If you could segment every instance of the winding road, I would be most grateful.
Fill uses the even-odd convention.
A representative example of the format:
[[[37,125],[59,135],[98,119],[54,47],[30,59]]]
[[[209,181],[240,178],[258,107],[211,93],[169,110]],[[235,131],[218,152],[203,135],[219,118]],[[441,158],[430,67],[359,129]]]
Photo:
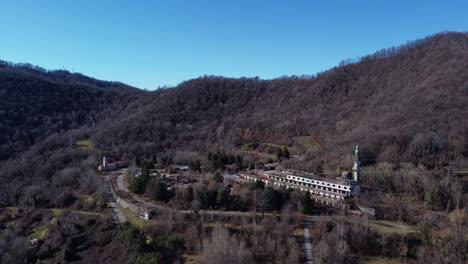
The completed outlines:
[[[118,171],[115,180],[115,185],[119,191],[122,191],[128,194],[132,203],[152,209],[169,212],[184,214],[193,214],[194,210],[180,210],[157,204],[150,201],[142,197],[132,194],[129,190],[125,181],[126,169]],[[312,251],[312,246],[310,236],[310,224],[321,216],[308,216],[301,216],[304,221],[304,250],[307,264],[313,264],[314,262]],[[103,182],[106,193],[106,200],[111,207],[117,220],[122,223],[127,221],[116,202],[111,193],[110,174],[106,174],[103,178]],[[251,212],[227,211],[213,210],[199,210],[197,213],[214,216],[246,216],[251,217],[255,214],[258,216],[279,216],[278,214],[272,213],[263,213],[259,212],[255,213]],[[388,222],[383,223],[373,220],[368,222],[378,226],[388,226],[404,230],[405,230],[411,227]],[[339,217],[335,217],[335,219],[348,220],[350,219],[345,217],[341,216]]]

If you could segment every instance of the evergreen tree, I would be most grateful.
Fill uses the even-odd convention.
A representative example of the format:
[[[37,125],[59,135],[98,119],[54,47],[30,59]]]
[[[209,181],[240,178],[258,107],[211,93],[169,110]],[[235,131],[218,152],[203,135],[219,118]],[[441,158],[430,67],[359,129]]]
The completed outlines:
[[[224,180],[223,176],[218,172],[217,172],[212,176],[211,180],[216,183],[222,183]]]
[[[146,189],[146,193],[150,199],[158,201],[166,201],[168,197],[167,186],[162,182],[157,179],[152,179],[148,184]]]
[[[314,171],[314,173],[318,175],[322,173],[323,173],[323,169],[321,164],[319,163],[317,164],[316,165]]]
[[[313,211],[313,202],[308,191],[306,191],[305,193],[304,191],[304,196],[302,200],[302,213],[305,214],[311,214]]]
[[[141,174],[139,177],[135,177],[130,181],[129,190],[134,193],[137,194],[141,194],[144,192],[146,183]]]
[[[208,195],[207,190],[205,186],[196,189],[194,194],[194,198],[198,203],[200,205],[200,209],[204,209],[208,208]]]
[[[193,188],[190,186],[184,190],[183,195],[183,201],[186,208],[188,208],[193,200],[194,200],[194,195]]]
[[[235,163],[236,161],[236,157],[231,153],[230,152],[227,156],[227,163],[225,163],[230,165]]]
[[[259,201],[259,207],[266,211],[278,210],[281,209],[282,202],[282,198],[281,193],[277,190],[270,187],[267,187],[263,190],[261,199]]]
[[[218,190],[215,188],[211,189],[209,189],[206,193],[207,198],[206,201],[207,202],[206,204],[207,208],[214,208],[216,206],[217,202],[218,194]]]
[[[282,149],[281,148],[277,148],[277,153],[276,153],[278,161],[280,161],[282,159],[283,155]]]
[[[242,170],[243,168],[243,160],[242,156],[238,155],[237,154],[235,161],[236,165],[239,170]]]
[[[173,169],[172,165],[169,165],[166,170],[167,173],[169,174],[173,174]]]
[[[284,158],[287,159],[291,158],[290,157],[290,154],[288,149],[286,146],[283,150],[283,154],[282,152]]]
[[[216,198],[217,203],[221,208],[228,209],[230,205],[230,193],[228,189],[227,188],[223,188],[219,190],[217,194],[217,200]]]
[[[198,159],[195,161],[193,161],[189,163],[189,166],[192,172],[199,172],[200,174],[201,170],[201,164],[199,160]]]

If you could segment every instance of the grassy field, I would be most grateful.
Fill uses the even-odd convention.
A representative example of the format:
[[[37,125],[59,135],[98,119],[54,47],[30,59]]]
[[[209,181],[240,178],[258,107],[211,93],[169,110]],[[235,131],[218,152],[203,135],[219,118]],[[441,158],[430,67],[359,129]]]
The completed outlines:
[[[293,231],[293,236],[303,237],[304,235],[304,228],[298,228]]]
[[[395,221],[375,220],[377,221],[372,221],[370,225],[371,229],[373,229],[379,232],[387,233],[404,234],[415,233],[416,231],[415,227],[409,225],[402,222]]]
[[[279,144],[273,143],[261,143],[264,144],[266,146],[277,148],[281,148],[282,149],[286,147],[287,146]]]
[[[55,218],[56,217],[60,217],[63,213],[64,210],[62,209],[49,209],[53,212]]]
[[[184,263],[201,263],[201,260],[199,255],[189,254],[184,254],[183,256],[182,254],[183,262]]]
[[[349,219],[348,221],[356,223],[359,223],[363,225],[369,225],[369,227],[373,230],[381,233],[396,234],[408,234],[415,233],[417,229],[413,226],[411,226],[402,222],[397,221],[377,220],[371,220],[370,222],[357,220],[355,219]]]
[[[89,151],[93,151],[95,148],[94,144],[88,139],[84,140],[81,140],[76,142],[76,145]]]
[[[46,235],[48,230],[48,226],[46,225],[41,225],[43,226],[39,226],[33,229],[33,233],[30,236],[31,239],[35,238],[39,240],[43,240],[44,239]]]
[[[298,136],[293,138],[294,140],[294,144],[301,146],[302,146],[305,148],[309,148],[317,144],[313,138],[309,136]]]
[[[139,228],[141,228],[147,225],[149,225],[153,223],[153,221],[149,220],[142,219],[137,215],[129,210],[130,209],[124,208],[119,206],[122,212],[125,216],[126,217],[128,222],[133,225]]]
[[[293,143],[291,146],[287,146],[289,151],[292,154],[300,154],[306,151],[310,148],[317,144],[313,137],[309,136],[298,136],[298,137],[292,137]],[[247,153],[253,154],[256,153],[257,155],[262,154],[255,149],[252,149],[252,145],[256,142],[250,142],[242,146],[242,150]],[[279,144],[270,142],[258,142],[255,144],[266,146],[273,148],[280,148],[282,149],[286,147],[286,145]],[[265,157],[265,156],[261,158],[276,158],[274,154]]]
[[[398,221],[380,220],[370,220],[370,221],[353,218],[343,218],[342,221],[361,224],[362,225],[369,226],[372,230],[383,233],[396,234],[408,234],[417,232],[416,227],[407,224],[403,222]]]
[[[299,154],[304,152],[315,145],[317,145],[317,143],[312,137],[308,136],[299,136],[293,138],[293,145],[290,147],[289,148],[291,153],[294,154]]]
[[[365,258],[365,262],[363,263],[370,264],[396,264],[403,263],[398,260],[399,259],[394,259],[382,257],[370,257],[370,256]]]
[[[253,151],[242,151],[242,153],[256,156],[260,159],[266,160],[271,159],[273,160],[276,159],[276,156],[272,154],[265,153]]]

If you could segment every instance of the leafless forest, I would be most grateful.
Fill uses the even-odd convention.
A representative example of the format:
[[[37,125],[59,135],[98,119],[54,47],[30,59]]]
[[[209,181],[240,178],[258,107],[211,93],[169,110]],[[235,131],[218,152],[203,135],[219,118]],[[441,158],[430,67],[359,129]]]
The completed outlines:
[[[203,167],[209,167],[208,152],[236,152],[250,143],[269,142],[292,147],[294,138],[306,137],[312,140],[299,158],[281,160],[282,165],[311,172],[319,166],[329,172],[352,166],[350,147],[358,143],[362,147],[363,183],[370,191],[359,199],[369,204],[385,203],[385,217],[418,226],[418,233],[389,235],[375,232],[358,224],[330,216],[316,221],[313,233],[314,254],[318,263],[360,263],[363,255],[392,257],[410,263],[466,263],[467,259],[467,181],[466,176],[458,177],[454,170],[468,169],[468,33],[440,33],[402,46],[385,49],[364,57],[342,61],[337,67],[314,75],[280,77],[276,79],[243,78],[235,79],[213,76],[205,76],[186,81],[175,87],[146,91],[115,82],[108,82],[65,71],[50,71],[27,64],[0,63],[0,263],[23,263],[41,261],[58,264],[58,260],[90,263],[98,257],[101,263],[131,263],[137,259],[141,262],[157,260],[161,263],[177,262],[182,252],[197,252],[204,263],[220,263],[220,255],[225,263],[275,262],[294,263],[301,261],[301,245],[285,233],[300,225],[300,220],[286,217],[285,209],[299,215],[298,200],[270,210],[278,216],[258,219],[260,227],[270,227],[253,231],[252,219],[219,219],[212,221],[199,216],[173,221],[177,216],[159,215],[161,222],[179,222],[174,226],[156,226],[144,231],[153,240],[147,244],[141,231],[131,226],[116,226],[104,212],[103,187],[95,169],[103,154],[129,161],[170,159],[184,163],[199,161]],[[35,249],[25,246],[32,233],[41,233],[40,226],[47,226],[51,238]],[[93,150],[77,146],[79,140],[94,142]]]

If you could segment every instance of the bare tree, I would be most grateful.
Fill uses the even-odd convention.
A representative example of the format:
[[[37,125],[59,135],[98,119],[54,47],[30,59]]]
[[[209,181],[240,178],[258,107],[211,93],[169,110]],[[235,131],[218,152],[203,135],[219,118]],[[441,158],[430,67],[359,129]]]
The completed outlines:
[[[210,239],[205,239],[203,242],[203,249],[201,253],[202,262],[208,264],[222,263],[227,264],[235,264],[252,263],[252,254],[247,249],[244,242],[238,240],[235,236],[231,236],[226,228],[220,226],[216,226],[213,230],[212,234]]]

